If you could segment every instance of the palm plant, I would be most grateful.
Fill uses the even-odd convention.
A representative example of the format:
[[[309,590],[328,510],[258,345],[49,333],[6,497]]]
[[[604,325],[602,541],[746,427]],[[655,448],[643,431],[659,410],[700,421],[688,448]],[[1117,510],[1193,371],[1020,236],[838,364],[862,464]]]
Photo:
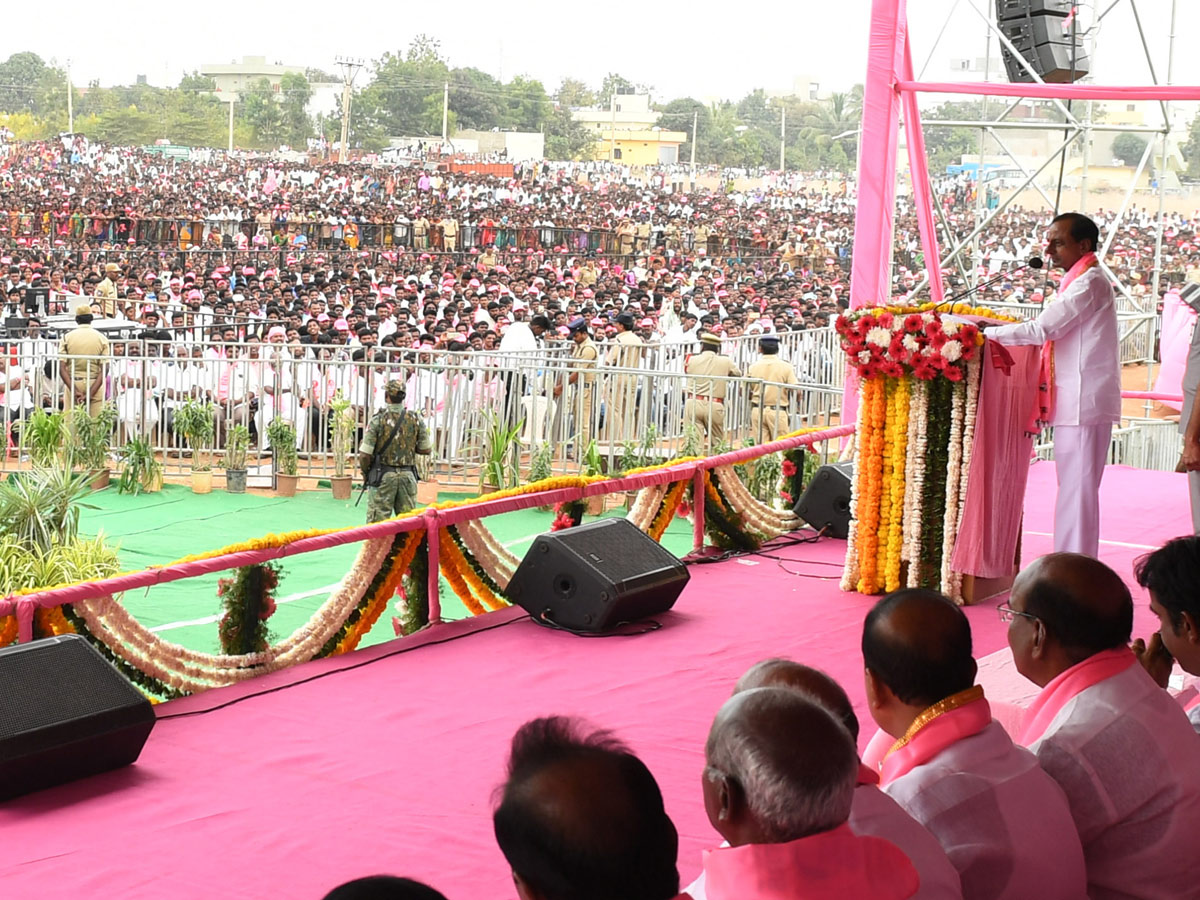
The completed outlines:
[[[117,422],[117,414],[114,404],[103,403],[96,415],[90,415],[86,406],[77,406],[72,410],[70,424],[74,439],[70,448],[70,455],[84,470],[93,471],[107,468],[109,442]]]
[[[79,539],[63,544],[56,544],[45,550],[29,547],[12,535],[0,535],[0,590],[7,592],[89,580],[111,576],[120,570],[117,548],[106,545],[101,535],[91,539]]]
[[[23,429],[24,441],[34,467],[46,467],[60,462],[67,435],[66,421],[62,412],[49,412],[39,407],[33,412]]]
[[[174,426],[177,431],[183,434],[192,450],[191,471],[196,472],[211,471],[212,443],[215,431],[215,408],[212,402],[189,398],[175,411]]]
[[[129,439],[121,452],[122,471],[118,486],[119,493],[132,493],[136,495],[140,490],[145,489],[161,477],[162,467],[148,441],[141,438],[134,437]]]
[[[488,410],[484,412],[485,425],[475,431],[481,436],[483,457],[479,485],[481,493],[488,484],[501,490],[517,486],[520,480],[519,466],[520,448],[518,437],[524,425],[523,418],[511,427],[506,425],[501,416],[494,411]]]
[[[88,472],[75,473],[64,467],[32,470],[0,483],[0,533],[19,541],[23,546],[45,552],[56,543],[68,543],[76,538],[81,508],[96,508],[81,502],[91,492],[91,476]]]

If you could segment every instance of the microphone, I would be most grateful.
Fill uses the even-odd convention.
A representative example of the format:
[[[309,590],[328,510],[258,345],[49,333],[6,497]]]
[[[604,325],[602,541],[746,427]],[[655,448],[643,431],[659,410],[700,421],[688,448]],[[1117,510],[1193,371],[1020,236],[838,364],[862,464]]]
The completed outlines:
[[[1033,256],[1022,265],[1018,267],[979,284],[942,301],[929,311],[935,312],[943,306],[948,304],[952,304],[984,288],[1010,277],[1017,272],[1027,269],[1041,269],[1044,265],[1043,259],[1038,256]]]

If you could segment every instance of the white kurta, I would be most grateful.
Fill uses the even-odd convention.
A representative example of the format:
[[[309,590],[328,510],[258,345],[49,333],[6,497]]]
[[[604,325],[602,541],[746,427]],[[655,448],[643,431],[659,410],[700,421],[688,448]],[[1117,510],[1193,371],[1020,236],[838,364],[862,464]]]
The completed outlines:
[[[1184,711],[1168,693],[1159,688],[1140,665],[1135,665],[1080,692],[1064,705],[1040,739],[1029,745],[1044,769],[1063,787],[1082,841],[1087,867],[1089,896],[1094,900],[1136,897],[1145,900],[1200,898],[1200,873],[1196,858],[1196,842],[1200,832],[1200,743]]]
[[[912,862],[920,877],[920,886],[913,900],[957,900],[963,896],[959,875],[936,838],[907,812],[890,796],[874,784],[862,784],[856,788],[848,823],[855,834],[886,839],[898,847]]]
[[[1099,489],[1111,436],[1112,425],[1120,420],[1121,400],[1119,337],[1114,294],[1106,274],[1098,265],[1078,276],[1035,320],[986,329],[987,338],[1007,345],[1035,345],[1053,341],[1054,381],[1054,405],[1051,422],[1055,427],[1055,457],[1058,486],[1055,514],[1055,550],[1098,556],[1099,540]]]
[[[1085,425],[1110,424],[1119,421],[1121,408],[1120,389],[1119,335],[1113,288],[1103,270],[1097,266],[1078,276],[1065,291],[1036,318],[1026,322],[986,328],[986,337],[1005,345],[1036,345],[1054,341],[1055,404],[1051,423],[1055,425]]]
[[[1083,900],[1085,896],[1085,870],[1082,850],[1063,791],[1038,765],[1034,755],[1015,745],[995,720],[981,732],[956,742],[928,761],[888,784],[885,791],[937,838],[960,875],[965,900]]]

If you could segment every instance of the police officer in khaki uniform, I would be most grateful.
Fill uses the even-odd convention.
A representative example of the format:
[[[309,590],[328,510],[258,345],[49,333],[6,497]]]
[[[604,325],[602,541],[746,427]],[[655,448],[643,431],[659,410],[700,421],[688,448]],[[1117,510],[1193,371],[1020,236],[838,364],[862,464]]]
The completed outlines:
[[[581,454],[590,442],[592,431],[594,394],[596,377],[594,373],[599,357],[599,350],[589,336],[586,319],[576,318],[567,325],[573,345],[571,354],[573,371],[568,375],[567,384],[575,386],[576,401],[572,404],[576,414],[575,428],[577,433],[576,446]],[[557,398],[562,392],[562,382],[555,386],[554,393]]]
[[[374,415],[367,427],[359,449],[359,465],[370,486],[370,472],[375,463],[382,471],[377,485],[371,485],[367,515],[367,523],[383,520],[417,507],[417,481],[416,456],[431,454],[431,445],[427,428],[421,415],[402,406],[406,391],[403,381],[391,380],[385,386],[385,407]]]
[[[610,382],[610,392],[611,408],[605,412],[605,429],[609,441],[620,442],[633,433],[633,421],[636,415],[637,395],[637,376],[621,374],[612,376]],[[640,368],[645,343],[634,331],[636,323],[634,315],[629,312],[621,312],[616,319],[618,332],[606,357],[606,365],[624,368]]]
[[[109,344],[104,335],[92,326],[93,312],[90,304],[82,303],[75,308],[77,327],[64,336],[59,347],[59,374],[65,386],[65,409],[70,410],[78,403],[87,403],[89,415],[96,416],[105,399],[105,373]]]
[[[105,276],[96,286],[94,293],[94,298],[101,302],[104,317],[110,318],[115,316],[118,297],[115,281],[120,277],[120,267],[114,263],[106,263],[105,268]]]
[[[725,428],[725,413],[724,404],[728,382],[716,377],[741,377],[741,373],[731,359],[721,354],[721,338],[715,334],[707,332],[700,335],[701,352],[688,358],[684,373],[690,377],[687,387],[688,397],[684,409],[684,423],[694,423],[703,429],[711,444],[719,444],[724,440]]]
[[[789,398],[786,390],[779,385],[799,384],[793,366],[779,359],[779,338],[773,334],[764,334],[759,339],[759,347],[762,357],[751,365],[747,372],[747,378],[756,381],[751,385],[750,414],[751,437],[758,444],[767,443],[790,431],[788,409]]]

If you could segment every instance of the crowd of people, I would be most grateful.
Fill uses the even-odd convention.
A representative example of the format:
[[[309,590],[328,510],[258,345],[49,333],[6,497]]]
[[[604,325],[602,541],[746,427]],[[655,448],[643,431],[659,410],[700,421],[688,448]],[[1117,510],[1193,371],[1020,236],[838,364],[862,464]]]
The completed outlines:
[[[1040,690],[1014,736],[993,719],[973,659],[970,623],[962,610],[937,592],[907,589],[886,596],[872,608],[861,627],[866,705],[878,730],[859,757],[859,719],[845,689],[823,671],[781,657],[762,661],[743,674],[711,723],[698,796],[722,844],[704,853],[702,875],[680,893],[678,837],[652,772],[617,736],[560,716],[534,719],[516,731],[493,817],[495,835],[521,900],[724,900],[960,898],[971,900],[1174,898],[1197,897],[1192,845],[1200,818],[1200,713],[1188,714],[1166,688],[1173,658],[1190,674],[1200,674],[1200,607],[1194,587],[1200,577],[1200,537],[1177,538],[1138,561],[1134,573],[1161,625],[1149,642],[1131,640],[1134,601],[1120,575],[1097,560],[1073,553],[1050,553],[1024,569],[1001,612],[1016,669]],[[339,887],[326,900],[396,900],[441,896],[424,885],[378,875]]]

